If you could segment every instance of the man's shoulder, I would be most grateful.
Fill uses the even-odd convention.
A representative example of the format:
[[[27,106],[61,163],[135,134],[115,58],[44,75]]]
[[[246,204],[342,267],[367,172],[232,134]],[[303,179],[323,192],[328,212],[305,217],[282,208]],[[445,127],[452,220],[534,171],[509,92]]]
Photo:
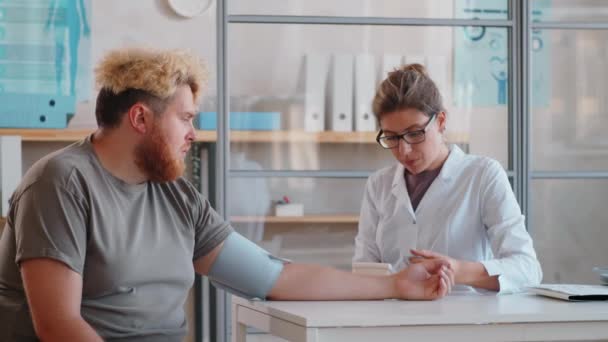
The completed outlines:
[[[24,190],[34,184],[41,181],[49,182],[59,184],[67,185],[72,174],[76,171],[81,170],[91,163],[91,152],[86,147],[83,142],[77,142],[50,154],[40,159],[31,166],[24,175],[20,186],[17,191]]]
[[[202,195],[196,188],[193,184],[184,177],[180,177],[172,182],[157,183],[156,186],[162,189],[163,193],[168,194],[172,197],[180,199],[190,204],[194,204],[198,201],[203,198]]]

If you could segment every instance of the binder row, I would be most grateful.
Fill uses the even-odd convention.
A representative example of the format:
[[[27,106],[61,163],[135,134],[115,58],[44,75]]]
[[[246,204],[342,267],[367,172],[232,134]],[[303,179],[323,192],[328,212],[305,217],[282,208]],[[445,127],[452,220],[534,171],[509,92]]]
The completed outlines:
[[[327,55],[310,53],[305,55],[305,74],[304,127],[305,131],[316,132],[328,130],[338,132],[361,131],[377,131],[377,123],[371,108],[377,85],[390,72],[404,64],[417,63],[424,65],[442,93],[446,92],[448,67],[446,56],[403,56],[386,54],[382,57],[380,73],[376,72],[377,68],[375,56],[367,54],[341,54]]]

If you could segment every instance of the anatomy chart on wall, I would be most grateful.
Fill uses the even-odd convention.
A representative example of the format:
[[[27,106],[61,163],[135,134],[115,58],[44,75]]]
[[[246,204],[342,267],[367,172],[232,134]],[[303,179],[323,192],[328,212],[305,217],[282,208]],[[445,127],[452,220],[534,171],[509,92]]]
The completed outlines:
[[[454,29],[454,79],[455,83],[454,92],[455,106],[471,107],[476,106],[507,106],[509,93],[508,67],[510,58],[508,28],[500,27],[469,26]],[[530,43],[531,81],[531,90],[534,95],[531,99],[531,103],[535,106],[545,106],[549,100],[550,86],[550,58],[548,36],[540,30],[533,30]],[[501,0],[486,0],[482,1],[468,0],[462,0],[455,3],[456,17],[467,17],[485,20],[503,20],[508,18],[508,2]],[[533,2],[531,21],[537,21],[548,16],[550,8],[550,1],[543,0]]]
[[[0,96],[7,107],[11,107],[11,113],[21,113],[19,108],[26,107],[38,108],[43,105],[47,105],[47,112],[71,110],[72,114],[76,102],[88,99],[91,95],[90,50],[90,20],[91,0],[0,0]],[[2,113],[0,121],[7,121],[6,117],[10,114],[1,109]],[[53,118],[49,116],[41,124],[48,123]],[[25,108],[22,113],[30,113],[31,109]],[[16,126],[28,126],[19,122]]]

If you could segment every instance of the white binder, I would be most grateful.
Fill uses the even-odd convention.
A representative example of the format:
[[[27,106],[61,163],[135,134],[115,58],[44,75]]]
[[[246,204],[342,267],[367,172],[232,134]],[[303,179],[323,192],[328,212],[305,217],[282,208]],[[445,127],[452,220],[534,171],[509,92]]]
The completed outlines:
[[[444,97],[448,95],[447,89],[448,81],[448,59],[444,56],[438,56],[427,56],[427,68],[429,75],[433,80],[437,86],[440,92]]]
[[[372,102],[375,95],[376,84],[375,77],[375,69],[374,56],[361,54],[356,56],[355,61],[355,131],[376,131],[376,120],[372,111]]]
[[[327,72],[329,64],[329,56],[317,54],[307,54],[305,57],[305,80],[304,78],[305,87],[304,130],[310,132],[317,132],[325,130],[325,102],[326,94]]]
[[[353,78],[354,64],[352,55],[341,54],[334,56],[331,71],[331,106],[328,118],[329,128],[334,131],[345,132],[352,131],[353,125]]]
[[[9,205],[9,199],[17,187],[22,177],[21,141],[21,136],[0,136],[0,185],[1,201],[0,205],[2,214],[1,215],[5,217],[7,216]]]

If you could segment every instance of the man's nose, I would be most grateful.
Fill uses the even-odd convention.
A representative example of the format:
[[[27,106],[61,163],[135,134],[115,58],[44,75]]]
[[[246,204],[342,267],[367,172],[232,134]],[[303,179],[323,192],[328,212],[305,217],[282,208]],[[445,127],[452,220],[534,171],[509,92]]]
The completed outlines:
[[[193,124],[191,124],[189,128],[188,135],[187,133],[186,139],[191,142],[194,142],[196,137],[196,131]]]

